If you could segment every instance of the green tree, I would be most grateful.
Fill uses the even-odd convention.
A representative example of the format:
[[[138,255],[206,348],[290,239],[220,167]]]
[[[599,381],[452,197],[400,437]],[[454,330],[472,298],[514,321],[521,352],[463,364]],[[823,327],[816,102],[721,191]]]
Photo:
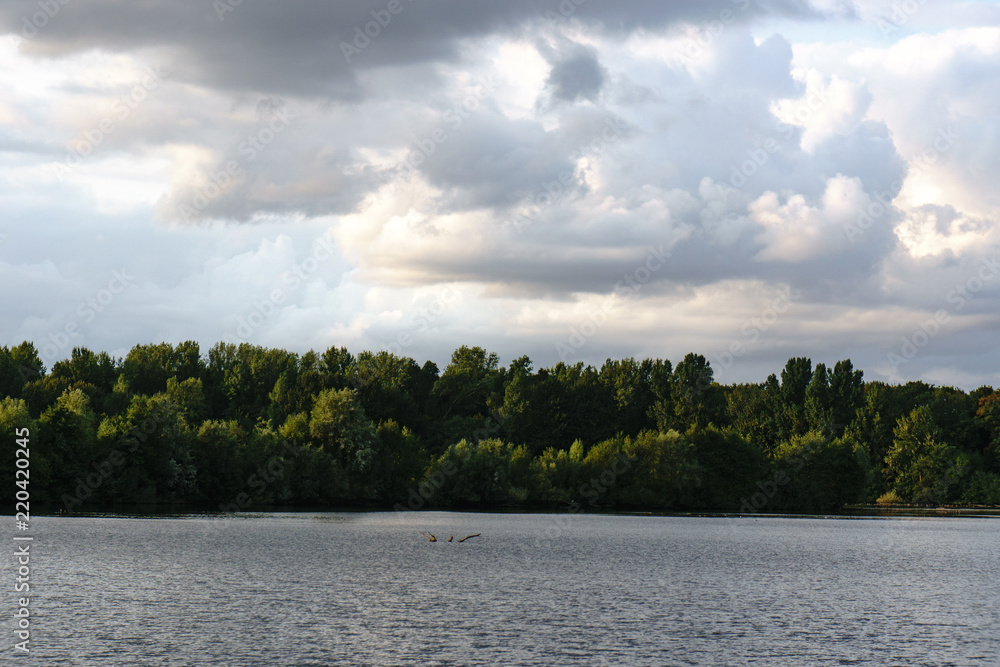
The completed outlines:
[[[782,444],[775,452],[772,478],[760,487],[762,492],[774,493],[774,501],[769,503],[770,508],[797,511],[831,511],[861,500],[868,483],[869,460],[863,449],[846,440],[832,439],[826,433],[813,431]]]
[[[135,345],[122,362],[121,372],[134,393],[149,396],[165,390],[167,380],[175,375],[173,362],[174,350],[171,344],[164,342],[159,344]]]
[[[954,480],[949,473],[955,461],[955,449],[940,440],[941,431],[934,422],[930,408],[926,406],[921,406],[899,420],[894,435],[893,445],[886,457],[886,475],[890,481],[892,490],[905,501],[918,503],[947,501]]]
[[[833,428],[836,435],[840,435],[855,417],[857,409],[863,405],[865,399],[864,392],[863,371],[854,369],[851,360],[847,359],[836,362],[833,372],[830,376],[830,411]]]
[[[864,404],[856,410],[855,416],[845,430],[844,439],[853,445],[863,447],[872,466],[870,482],[871,486],[868,499],[873,500],[888,490],[889,483],[884,474],[883,465],[894,440],[894,431],[898,418],[892,412],[889,403],[887,384],[878,382],[868,383],[865,392]]]
[[[20,398],[22,389],[25,384],[42,379],[46,373],[44,367],[33,344],[29,342],[23,342],[17,346],[10,348],[0,345],[0,398],[8,397]]]
[[[709,362],[703,355],[688,353],[675,369],[671,379],[671,393],[678,430],[685,430],[693,426],[704,427],[711,423],[718,423],[718,419],[724,406],[723,399],[713,381],[714,373]]]
[[[347,470],[359,472],[365,471],[371,463],[374,455],[375,428],[367,418],[354,390],[346,389],[332,389],[321,392],[317,397],[311,415],[309,426],[312,443],[319,448],[330,453]]]
[[[288,368],[296,363],[296,355],[282,350],[270,349],[245,343],[238,345],[220,343],[210,350],[204,390],[210,405],[210,415],[240,420],[246,428],[252,428],[260,418],[265,420],[269,417],[272,393],[278,380]]]
[[[404,502],[407,498],[408,491],[416,486],[424,469],[430,462],[418,436],[410,429],[391,420],[382,423],[376,428],[375,448],[372,469],[367,477],[369,484],[369,496],[389,502]]]
[[[190,379],[203,379],[207,367],[206,362],[200,351],[199,342],[190,340],[181,343],[174,347],[171,359],[171,368],[173,375],[181,382]]]
[[[72,350],[70,359],[54,363],[50,376],[67,379],[71,385],[78,382],[89,384],[96,388],[98,396],[92,397],[99,401],[111,392],[119,374],[116,362],[105,352],[96,354],[88,349],[77,347]]]
[[[1,487],[0,496],[11,507],[18,489],[13,482],[27,479],[30,489],[46,487],[51,472],[38,458],[37,454],[32,458],[30,454],[32,449],[30,441],[37,429],[35,423],[32,419],[26,402],[22,399],[5,397],[0,399],[0,432],[8,444],[0,451],[0,468],[8,473],[9,481]],[[30,467],[26,474],[30,477],[24,478],[15,475],[17,453],[16,440],[20,439],[20,429],[28,429]]]
[[[805,394],[805,413],[810,429],[815,431],[826,432],[832,431],[832,423],[833,415],[832,402],[833,402],[828,373],[825,364],[820,363],[816,366]]]
[[[432,467],[427,479],[431,486],[427,487],[432,502],[471,507],[496,508],[526,501],[530,474],[530,458],[524,446],[514,446],[492,437],[473,444],[463,440],[447,449]]]
[[[988,451],[991,455],[993,461],[996,462],[998,453],[1000,453],[1000,391],[996,391],[979,399],[976,415],[989,434],[990,442]]]
[[[698,481],[687,497],[680,497],[682,506],[697,509],[735,510],[757,490],[755,484],[765,476],[767,465],[764,454],[757,448],[735,434],[726,434],[713,427],[703,429],[693,429],[683,435],[692,441],[692,449],[696,462],[695,474]]]
[[[177,376],[167,380],[166,394],[171,401],[180,408],[186,423],[195,428],[208,417],[208,405],[204,393],[202,380],[194,376],[179,382]]]
[[[504,433],[509,441],[526,445],[533,454],[537,454],[543,447],[543,429],[538,408],[542,402],[538,395],[539,377],[532,373],[532,363],[529,357],[523,356],[511,362],[505,377],[503,404],[498,412],[503,424]]]
[[[80,347],[46,373],[32,343],[0,349],[0,425],[11,433],[22,423],[31,429],[32,485],[39,500],[80,495],[74,503],[207,501],[241,509],[248,503],[425,502],[413,489],[430,489],[434,504],[494,507],[525,504],[701,510],[781,508],[793,511],[829,509],[857,499],[891,495],[912,502],[990,503],[1000,492],[1000,394],[987,386],[971,392],[919,382],[896,385],[863,382],[863,374],[844,359],[831,370],[804,357],[789,358],[779,378],[773,373],[762,383],[719,386],[705,357],[690,353],[675,368],[666,360],[607,359],[599,370],[582,362],[534,370],[527,355],[500,369],[497,356],[477,347],[459,347],[443,374],[435,364],[382,352],[361,352],[356,358],[343,347],[301,354],[247,344],[217,344],[202,358],[198,343],[136,345],[122,361]]]
[[[1000,475],[982,470],[978,470],[972,474],[963,491],[960,502],[964,505],[1000,505]]]
[[[626,438],[622,449],[628,458],[613,462],[611,472],[622,471],[620,475],[616,474],[614,481],[616,500],[626,506],[647,508],[686,509],[684,505],[697,495],[702,479],[703,471],[697,459],[697,438],[671,431],[664,433],[646,431],[633,438]]]
[[[276,382],[270,394],[269,419],[276,424],[282,424],[290,415],[302,412],[311,412],[316,395],[324,389],[333,388],[345,388],[347,384],[335,386],[333,380],[325,374],[322,359],[311,349],[300,358],[292,357]]]
[[[550,446],[565,448],[579,438],[586,448],[615,434],[615,409],[611,395],[596,369],[581,362],[571,365],[560,362],[553,367],[539,372],[538,383],[535,393],[540,418],[537,439],[541,449]]]
[[[930,408],[936,425],[940,428],[942,439],[952,444],[959,450],[979,456],[983,454],[989,446],[990,436],[982,421],[977,419],[978,399],[962,390],[951,387],[941,387],[934,389],[927,404]]]
[[[652,403],[647,414],[657,430],[665,432],[673,428],[676,421],[673,399],[671,393],[671,380],[673,373],[671,361],[656,359],[653,363],[649,376],[649,383]]]
[[[804,434],[809,428],[805,405],[807,389],[813,376],[812,364],[811,359],[803,357],[796,357],[788,360],[781,374],[780,405],[776,407],[776,415],[779,428],[779,438],[786,440],[798,435]]]
[[[453,352],[450,363],[435,384],[432,393],[439,415],[445,419],[452,416],[481,417],[488,415],[491,404],[499,406],[503,379],[502,373],[498,369],[498,356],[494,353],[487,353],[483,348],[462,346]]]
[[[33,462],[40,462],[40,467],[49,471],[48,485],[41,488],[41,500],[57,501],[64,494],[73,494],[79,483],[79,477],[85,477],[92,472],[91,465],[97,458],[95,444],[95,415],[91,409],[89,397],[81,389],[67,389],[55,402],[43,412],[38,422],[38,434],[32,441]]]
[[[420,424],[423,416],[420,404],[418,403],[421,368],[411,357],[399,357],[386,351],[381,351],[377,353],[363,352],[357,356],[357,380],[356,387],[359,399],[369,417],[375,422],[395,420],[408,428]]]
[[[548,504],[569,504],[577,501],[582,480],[582,471],[583,447],[582,442],[578,440],[568,450],[549,447],[530,461],[531,481],[529,485],[529,497],[533,503]]]
[[[725,391],[729,424],[727,431],[734,433],[745,439],[764,452],[772,452],[780,438],[780,417],[783,407],[780,391],[777,387],[776,377],[772,374],[764,384],[741,384],[730,387]]]
[[[781,397],[784,404],[791,406],[803,406],[805,402],[806,391],[813,375],[811,359],[804,357],[789,358],[781,374]]]
[[[357,367],[355,357],[344,347],[331,347],[321,355],[319,366],[320,370],[324,377],[323,386],[327,388],[342,389],[354,386],[356,382]]]
[[[117,416],[122,414],[127,408],[131,400],[132,393],[127,381],[122,375],[119,375],[116,380],[111,392],[105,397],[104,404],[104,414],[107,416]]]
[[[27,404],[32,415],[38,417],[49,407],[55,404],[56,400],[66,391],[71,388],[84,389],[89,386],[82,383],[76,386],[67,378],[61,377],[46,376],[39,379],[28,382],[22,387],[21,394]]]
[[[285,422],[279,429],[279,433],[281,437],[297,446],[305,446],[309,444],[310,440],[310,414],[306,412],[302,412],[288,416]]]
[[[198,427],[192,450],[193,460],[197,473],[196,487],[198,500],[216,505],[235,502],[240,493],[251,494],[257,490],[256,502],[261,502],[260,489],[249,489],[247,482],[249,472],[244,451],[247,435],[238,422],[234,420],[226,421],[210,420],[203,423]],[[195,381],[191,377],[187,382]]]
[[[123,462],[112,478],[102,486],[101,492],[108,495],[108,500],[143,503],[172,502],[187,500],[193,496],[196,488],[197,474],[191,451],[191,434],[183,417],[183,409],[172,402],[164,391],[151,396],[137,394],[132,396],[127,410],[121,415],[104,419],[101,423],[98,432],[105,458],[112,452],[117,452]]]
[[[653,405],[654,395],[650,385],[654,361],[649,359],[638,362],[631,357],[620,360],[607,359],[600,371],[600,379],[606,387],[614,406],[614,431],[632,435],[655,426],[655,421],[649,419],[648,414]]]

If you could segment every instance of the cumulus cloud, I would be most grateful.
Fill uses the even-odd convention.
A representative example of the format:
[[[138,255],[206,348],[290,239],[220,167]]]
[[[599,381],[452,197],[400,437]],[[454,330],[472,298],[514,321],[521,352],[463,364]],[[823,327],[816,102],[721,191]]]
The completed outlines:
[[[140,340],[220,340],[245,321],[246,340],[295,348],[338,346],[393,348],[402,332],[422,329],[402,353],[444,361],[458,344],[487,344],[508,355],[533,354],[538,366],[559,360],[558,344],[608,304],[603,324],[573,354],[587,362],[625,354],[677,357],[693,349],[712,354],[728,379],[760,379],[790,356],[852,357],[874,377],[991,378],[976,357],[994,352],[1000,282],[980,276],[1000,245],[998,86],[1000,39],[994,9],[976,2],[930,4],[883,29],[893,3],[788,0],[681,2],[458,2],[241,3],[119,2],[70,3],[40,17],[38,2],[21,0],[0,6],[0,85],[13,93],[0,101],[0,277],[18,288],[7,295],[3,339],[51,340],[122,266],[135,267],[136,282],[75,335],[74,342],[120,350]],[[907,366],[885,365],[900,341],[941,309],[949,323]],[[784,294],[795,298],[773,323],[758,327],[744,356],[727,360],[725,350]],[[319,238],[335,249],[272,308],[266,302],[310,257]],[[952,296],[963,284],[969,293],[959,309]],[[437,303],[433,322],[415,317]]]
[[[580,100],[596,101],[604,85],[606,76],[594,49],[576,45],[569,54],[559,55],[553,63],[546,83],[555,101],[574,102]]]

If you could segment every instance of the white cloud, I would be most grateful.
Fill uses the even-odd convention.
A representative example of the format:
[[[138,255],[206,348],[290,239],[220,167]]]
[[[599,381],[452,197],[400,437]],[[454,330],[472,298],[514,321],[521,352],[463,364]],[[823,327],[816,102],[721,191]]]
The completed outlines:
[[[859,179],[839,175],[827,181],[827,186],[819,206],[810,206],[802,195],[792,195],[782,202],[777,193],[767,192],[750,204],[751,217],[764,228],[763,239],[766,246],[756,257],[762,261],[773,260],[792,262],[805,262],[823,254],[835,253],[843,249],[849,242],[845,229],[856,222],[859,211],[870,202]]]
[[[258,34],[206,29],[193,9],[152,2],[142,17],[124,6],[66,9],[65,21],[21,44],[0,42],[0,189],[3,211],[0,275],[5,283],[3,339],[50,340],[124,263],[137,283],[76,335],[75,342],[119,351],[151,339],[218,341],[261,309],[248,341],[297,349],[338,345],[392,349],[441,362],[460,344],[486,344],[509,356],[534,354],[537,366],[559,360],[556,343],[567,340],[645,260],[651,248],[671,255],[633,298],[614,307],[575,358],[598,363],[608,356],[638,354],[677,357],[692,349],[716,356],[727,380],[762,379],[790,356],[851,357],[873,377],[989,378],[980,360],[996,354],[994,307],[1000,283],[986,285],[953,325],[903,368],[887,368],[884,360],[913,322],[948,305],[946,295],[1000,245],[1000,61],[996,6],[970,2],[925,3],[891,32],[877,24],[893,2],[855,2],[861,20],[846,19],[846,3],[812,2],[823,17],[768,13],[754,3],[717,31],[712,23],[730,3],[654,3],[644,12],[611,2],[550,25],[531,3],[502,3],[472,12],[462,4],[410,13],[348,66],[329,31],[355,20],[340,5],[302,9],[293,28],[258,7],[238,10]],[[338,250],[292,289],[286,281],[320,238],[331,238]],[[742,330],[789,288],[799,295],[794,305],[751,340]],[[122,118],[115,107],[159,64],[164,74]],[[845,232],[882,201],[892,205],[857,236]],[[74,150],[88,153],[59,179],[53,170]],[[283,284],[290,289],[272,309],[259,304]],[[278,112],[291,119],[280,131],[262,134]],[[725,353],[735,341],[747,348],[727,365]],[[222,183],[217,175],[235,160],[239,172]],[[447,289],[459,290],[462,299],[439,307]],[[192,220],[179,212],[203,195]],[[20,15],[0,8],[0,21],[18,20]],[[114,129],[94,135],[108,117]]]

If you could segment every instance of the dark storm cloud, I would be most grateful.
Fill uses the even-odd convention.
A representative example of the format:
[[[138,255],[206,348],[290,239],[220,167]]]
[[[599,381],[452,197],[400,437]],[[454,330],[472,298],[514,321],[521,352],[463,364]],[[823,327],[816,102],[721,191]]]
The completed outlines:
[[[551,189],[558,188],[560,198],[569,198],[586,190],[575,171],[575,160],[590,143],[604,133],[615,138],[622,138],[628,135],[627,126],[607,113],[590,110],[568,115],[559,132],[547,132],[537,121],[508,119],[487,104],[453,130],[422,167],[422,173],[429,183],[446,193],[441,203],[441,213],[488,207],[503,212],[523,201],[544,197]]]
[[[729,280],[754,279],[794,285],[812,298],[839,300],[859,296],[859,289],[867,287],[872,276],[877,274],[883,255],[882,245],[892,240],[880,233],[880,243],[856,247],[806,262],[754,262],[751,257],[762,246],[749,235],[733,245],[721,246],[709,238],[699,237],[673,244],[671,229],[665,229],[659,238],[648,237],[649,245],[631,250],[627,258],[609,259],[593,256],[583,261],[570,249],[563,253],[499,251],[492,255],[412,264],[414,269],[419,267],[428,283],[460,280],[479,281],[507,286],[504,292],[562,299],[573,293],[606,294],[644,263],[647,256],[669,253],[669,259],[653,274],[644,288],[646,294],[668,293],[679,287],[701,287]]]
[[[232,0],[217,0],[213,3],[187,0],[154,0],[138,3],[127,0],[98,0],[61,4],[55,0],[44,4],[53,7],[46,14],[38,0],[17,0],[0,4],[0,31],[24,35],[24,51],[40,56],[65,56],[93,49],[120,51],[163,49],[169,54],[167,65],[178,78],[222,89],[353,100],[366,96],[356,78],[356,68],[412,65],[430,61],[458,60],[460,40],[475,39],[499,32],[514,32],[534,23],[580,21],[609,31],[625,33],[639,29],[657,30],[678,21],[710,21],[730,10],[739,21],[771,13],[807,19],[821,15],[804,0],[772,0],[766,3],[741,0],[605,2],[601,0],[510,0],[503,2],[470,2],[466,0],[441,0],[421,3],[408,0],[356,0],[351,2]]]
[[[554,63],[548,77],[547,84],[555,98],[560,101],[573,102],[582,99],[595,100],[601,91],[605,81],[605,73],[594,50],[580,47],[567,57]]]

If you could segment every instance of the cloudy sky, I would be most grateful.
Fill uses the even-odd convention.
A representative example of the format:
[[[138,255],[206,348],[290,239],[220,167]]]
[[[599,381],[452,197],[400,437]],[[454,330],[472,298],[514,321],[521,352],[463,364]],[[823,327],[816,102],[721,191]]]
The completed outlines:
[[[849,356],[869,379],[926,381],[971,388],[1000,381],[1000,3],[955,0],[460,0],[240,1],[24,0],[0,4],[0,345],[34,340],[48,367],[79,345],[123,355],[137,342],[230,340],[303,351],[343,345],[354,351],[383,349],[444,365],[459,344],[480,345],[500,354],[502,364],[527,353],[538,368],[561,361],[601,364],[606,357],[707,355],[722,382],[759,381],[794,355],[830,363]]]

